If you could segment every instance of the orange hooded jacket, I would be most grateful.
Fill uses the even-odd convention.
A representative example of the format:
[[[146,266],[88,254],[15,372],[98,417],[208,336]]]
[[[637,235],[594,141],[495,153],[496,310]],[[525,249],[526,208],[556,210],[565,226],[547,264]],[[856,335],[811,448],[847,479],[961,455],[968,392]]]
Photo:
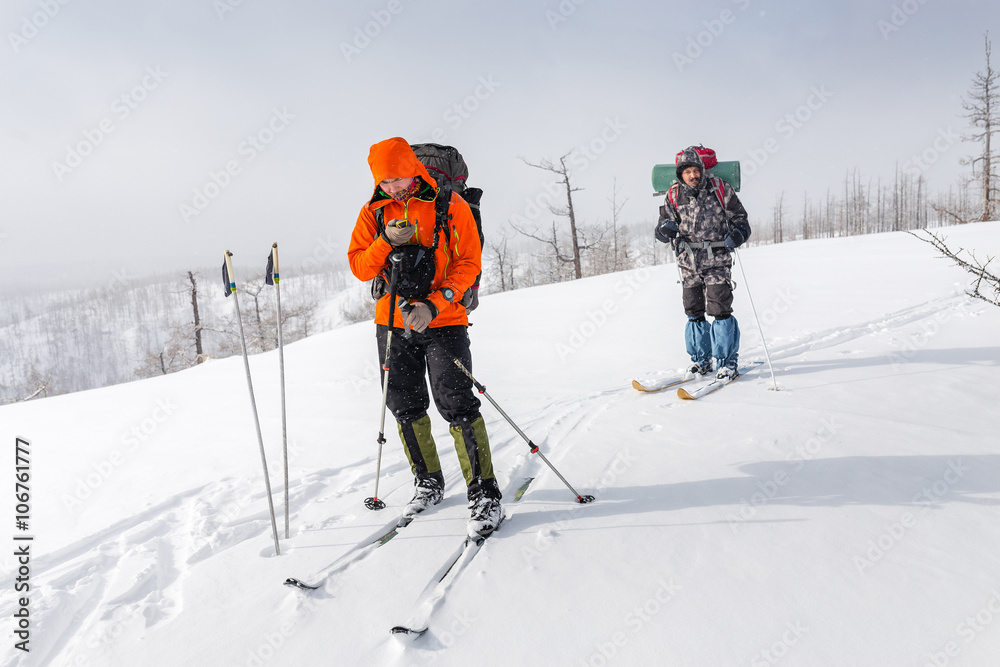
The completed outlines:
[[[361,281],[370,281],[384,270],[388,278],[388,258],[393,248],[379,233],[374,211],[382,207],[384,221],[406,218],[418,228],[410,241],[429,247],[434,245],[436,183],[404,139],[397,137],[372,145],[368,159],[375,184],[374,195],[360,211],[349,245],[348,256],[352,273]],[[468,325],[467,311],[460,302],[465,292],[470,289],[481,270],[481,247],[475,220],[467,203],[456,193],[452,193],[449,211],[452,218],[448,221],[450,237],[441,229],[439,245],[435,253],[435,274],[428,299],[439,312],[430,324],[432,328],[456,325]],[[398,202],[387,196],[378,186],[384,179],[418,177],[435,189],[434,197],[421,199],[415,196],[404,202]],[[387,293],[376,305],[375,324],[388,324],[389,298]],[[393,327],[403,328],[403,318],[396,308]],[[453,301],[449,303],[440,290],[449,287],[454,291]]]

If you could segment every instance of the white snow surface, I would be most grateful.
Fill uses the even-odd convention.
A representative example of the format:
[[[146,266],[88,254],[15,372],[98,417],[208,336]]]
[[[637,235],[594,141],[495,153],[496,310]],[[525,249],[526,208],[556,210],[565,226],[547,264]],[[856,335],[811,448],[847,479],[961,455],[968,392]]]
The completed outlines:
[[[491,406],[482,405],[509,518],[453,583],[422,637],[401,642],[388,629],[412,618],[422,593],[462,541],[468,513],[461,475],[446,423],[430,409],[448,485],[445,500],[368,557],[343,568],[312,595],[281,585],[289,575],[308,580],[394,520],[411,495],[412,477],[392,425],[383,454],[380,493],[388,508],[374,513],[362,504],[374,492],[380,395],[373,324],[351,325],[286,347],[291,537],[285,540],[277,352],[250,358],[283,552],[274,554],[261,462],[241,356],[216,361],[174,375],[0,408],[0,433],[8,450],[5,513],[8,538],[31,533],[29,654],[15,649],[15,541],[2,551],[3,665],[445,665],[996,665],[1000,648],[1000,309],[964,295],[971,277],[906,233],[750,247],[740,255],[767,340],[779,390],[773,390],[768,365],[700,401],[679,401],[673,390],[641,395],[629,380],[665,376],[685,366],[681,298],[673,264],[485,297],[472,318],[474,372],[487,390],[577,490],[597,500],[583,506]],[[14,529],[14,435],[31,441],[30,533]],[[1000,254],[1000,221],[942,229],[952,246],[975,249],[980,256]],[[743,277],[734,267],[743,361],[765,360]],[[526,477],[536,477],[520,502],[513,493]]]

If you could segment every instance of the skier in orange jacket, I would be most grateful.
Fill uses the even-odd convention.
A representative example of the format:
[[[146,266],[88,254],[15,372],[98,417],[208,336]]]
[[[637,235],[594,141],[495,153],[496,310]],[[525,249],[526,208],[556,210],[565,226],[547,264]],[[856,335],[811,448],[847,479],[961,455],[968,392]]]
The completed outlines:
[[[469,534],[489,535],[502,520],[501,494],[494,474],[488,437],[472,381],[452,361],[457,358],[467,369],[472,367],[467,311],[461,302],[481,271],[481,248],[476,224],[468,204],[453,191],[448,202],[440,201],[438,185],[404,139],[396,137],[371,146],[369,163],[374,180],[374,193],[360,211],[347,253],[353,274],[362,281],[374,280],[380,297],[376,306],[376,334],[380,365],[384,365],[389,313],[389,256],[396,252],[402,258],[398,290],[402,307],[395,310],[392,328],[413,330],[408,337],[394,334],[388,383],[387,406],[396,419],[401,439],[415,478],[415,493],[406,511],[413,515],[442,501],[444,478],[431,430],[426,371],[437,410],[448,421],[465,480],[470,510]]]

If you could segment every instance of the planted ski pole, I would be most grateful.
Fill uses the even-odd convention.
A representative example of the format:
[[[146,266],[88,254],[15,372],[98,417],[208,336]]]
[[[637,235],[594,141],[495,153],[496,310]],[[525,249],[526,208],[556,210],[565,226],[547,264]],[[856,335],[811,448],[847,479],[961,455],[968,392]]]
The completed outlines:
[[[778,390],[772,363],[767,346],[765,336],[761,326],[753,300],[742,261],[735,248],[731,251],[737,259],[737,264],[739,265],[744,284],[746,287],[748,297],[764,350],[771,376],[772,382],[772,390]]]
[[[538,446],[528,437],[487,392],[485,386],[478,382],[468,369],[457,358],[453,358],[453,363],[470,378],[478,391],[489,400],[494,407],[526,442],[532,454],[537,454],[545,464],[549,467],[574,495],[577,502],[582,504],[593,502],[596,498],[592,495],[580,495],[540,450]]]
[[[582,504],[593,502],[596,498],[592,495],[581,495],[574,488],[547,458],[531,440],[488,393],[485,386],[479,382],[458,358],[448,353],[456,367],[470,379],[480,394],[484,396],[529,446],[531,453],[538,455],[545,464],[549,467],[574,495],[577,502]],[[432,337],[436,336],[432,329],[428,328],[425,332]],[[400,307],[403,312],[408,312],[409,308],[407,304]]]
[[[400,267],[401,256],[394,252],[389,257],[391,267],[389,284],[390,294],[387,337],[384,358],[382,366],[383,380],[380,424],[378,438],[378,448],[375,492],[372,497],[365,499],[365,506],[371,510],[380,510],[385,508],[385,503],[378,498],[381,460],[383,446],[386,441],[384,435],[391,353],[391,349],[398,279]]]
[[[262,461],[264,476],[276,555],[280,555],[280,549],[275,514],[263,441],[257,409],[255,400],[241,315],[239,307],[236,282],[231,259],[232,253],[226,249],[223,267],[223,277],[226,297],[233,294],[239,328],[244,362],[251,404]]]
[[[277,305],[277,325],[281,407],[282,429],[282,440],[284,483],[284,503],[285,539],[289,538],[290,529],[289,524],[289,477],[285,391],[285,380],[283,350],[282,321],[280,290],[280,281],[277,243],[275,242],[268,257],[265,275],[265,283],[275,286]]]

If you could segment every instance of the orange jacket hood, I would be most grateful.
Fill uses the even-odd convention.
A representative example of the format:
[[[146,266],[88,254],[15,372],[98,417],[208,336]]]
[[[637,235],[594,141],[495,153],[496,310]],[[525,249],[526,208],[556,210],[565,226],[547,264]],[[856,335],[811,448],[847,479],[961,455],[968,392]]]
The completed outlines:
[[[436,182],[419,160],[405,139],[399,137],[395,137],[375,144],[371,147],[368,159],[377,193],[379,185],[383,180],[397,178],[420,177],[433,188],[437,186]]]

